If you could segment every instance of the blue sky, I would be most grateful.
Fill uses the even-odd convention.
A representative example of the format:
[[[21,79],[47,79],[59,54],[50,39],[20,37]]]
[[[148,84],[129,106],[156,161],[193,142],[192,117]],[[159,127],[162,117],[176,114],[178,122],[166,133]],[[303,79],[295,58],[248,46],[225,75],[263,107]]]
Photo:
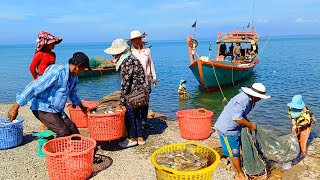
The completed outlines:
[[[119,37],[128,38],[131,30],[138,29],[149,34],[148,40],[181,40],[185,39],[186,35],[193,32],[191,26],[196,19],[197,21],[197,37],[201,39],[216,38],[217,31],[226,31],[234,29],[240,29],[248,24],[253,18],[256,29],[261,36],[275,35],[303,35],[320,34],[320,0],[255,0],[254,5],[254,18],[253,15],[253,0],[244,0],[240,1],[230,0],[219,1],[211,0],[175,0],[143,1],[118,0],[114,1],[106,0],[48,0],[44,1],[34,0],[9,0],[11,1],[0,0],[0,44],[34,43],[38,32],[42,30],[46,30],[64,39],[64,43],[73,42],[101,42],[110,41]]]

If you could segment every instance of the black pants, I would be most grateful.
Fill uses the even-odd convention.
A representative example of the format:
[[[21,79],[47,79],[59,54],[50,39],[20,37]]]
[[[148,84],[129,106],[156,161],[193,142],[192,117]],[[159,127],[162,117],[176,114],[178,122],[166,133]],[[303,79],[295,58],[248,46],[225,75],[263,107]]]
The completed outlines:
[[[40,120],[48,129],[56,133],[58,138],[59,137],[68,136],[74,134],[81,134],[76,126],[75,123],[72,122],[69,117],[65,115],[64,118],[62,114],[63,113],[51,113],[42,111],[34,110],[32,111],[36,118]]]

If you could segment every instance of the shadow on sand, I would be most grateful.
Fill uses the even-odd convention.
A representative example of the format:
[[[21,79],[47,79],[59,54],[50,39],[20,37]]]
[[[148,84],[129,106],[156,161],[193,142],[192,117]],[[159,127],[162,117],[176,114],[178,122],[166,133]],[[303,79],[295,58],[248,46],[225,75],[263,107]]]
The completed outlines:
[[[150,135],[160,134],[164,132],[164,131],[168,126],[166,122],[161,118],[155,117],[157,118],[150,118],[145,122],[143,126],[145,137],[146,141]],[[97,146],[101,146],[99,147],[103,150],[110,151],[118,151],[124,149],[126,149],[119,146],[118,143],[124,140],[126,138],[122,138],[122,139],[106,142],[98,142]]]

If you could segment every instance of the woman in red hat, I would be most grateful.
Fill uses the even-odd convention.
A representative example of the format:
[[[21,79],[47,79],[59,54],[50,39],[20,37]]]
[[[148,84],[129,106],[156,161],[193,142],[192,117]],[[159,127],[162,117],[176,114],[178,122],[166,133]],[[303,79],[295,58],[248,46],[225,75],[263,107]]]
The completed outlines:
[[[44,31],[40,31],[42,32],[39,32],[36,46],[36,50],[31,64],[29,69],[34,79],[36,79],[43,74],[47,67],[53,64],[55,64],[56,60],[56,56],[54,52],[52,50],[54,49],[55,45],[60,43],[62,40],[61,38],[53,36],[53,35],[48,32]]]

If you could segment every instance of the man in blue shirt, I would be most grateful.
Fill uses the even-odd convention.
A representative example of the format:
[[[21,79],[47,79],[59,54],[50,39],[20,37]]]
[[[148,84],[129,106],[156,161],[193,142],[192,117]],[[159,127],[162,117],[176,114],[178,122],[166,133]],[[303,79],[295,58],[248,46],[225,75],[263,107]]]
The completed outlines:
[[[219,136],[223,151],[225,156],[232,157],[232,161],[234,166],[237,170],[236,179],[246,179],[241,167],[240,152],[241,139],[240,137],[241,129],[243,126],[247,127],[251,130],[256,130],[256,124],[252,123],[247,119],[247,115],[252,109],[256,105],[254,104],[262,99],[267,99],[271,97],[266,94],[266,89],[264,85],[260,83],[255,83],[250,87],[242,87],[243,92],[240,93],[231,99],[228,103],[224,108],[217,120],[214,126],[217,130]]]
[[[21,94],[16,97],[16,101],[8,112],[8,117],[12,122],[17,116],[19,107],[26,105],[29,100],[30,102],[30,108],[35,116],[50,130],[54,131],[57,135],[57,137],[67,136],[73,134],[79,134],[79,131],[76,126],[64,112],[65,105],[68,97],[74,105],[79,106],[84,113],[87,113],[88,108],[82,105],[81,100],[76,94],[78,81],[78,75],[87,69],[91,70],[88,56],[81,52],[76,52],[66,65],[50,65],[42,76],[28,84]]]

